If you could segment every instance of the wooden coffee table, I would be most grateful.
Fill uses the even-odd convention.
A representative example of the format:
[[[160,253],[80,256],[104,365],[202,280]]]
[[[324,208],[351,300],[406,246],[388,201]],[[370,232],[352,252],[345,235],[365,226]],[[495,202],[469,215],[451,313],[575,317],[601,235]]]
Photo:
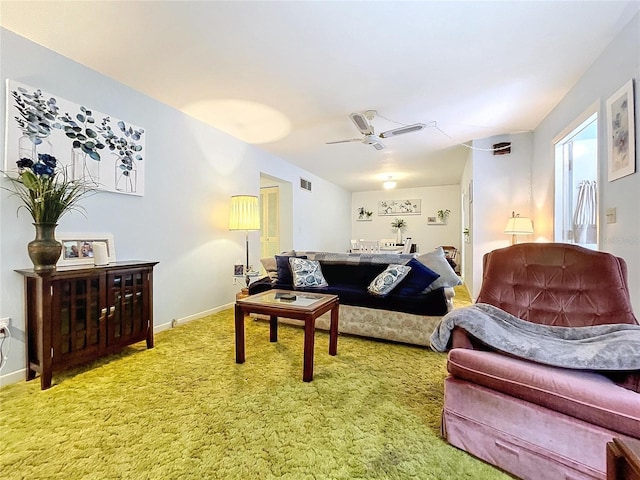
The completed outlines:
[[[329,354],[335,356],[337,351],[339,302],[336,295],[319,294],[302,292],[294,292],[283,290],[270,290],[268,291],[237,300],[235,304],[235,327],[236,363],[245,363],[245,337],[244,316],[253,313],[268,315],[270,319],[270,342],[277,342],[277,318],[281,317],[295,319],[304,321],[304,348],[303,381],[310,382],[313,378],[313,368],[315,329],[315,319],[331,310]],[[296,300],[287,300],[281,297],[292,294],[296,295]]]

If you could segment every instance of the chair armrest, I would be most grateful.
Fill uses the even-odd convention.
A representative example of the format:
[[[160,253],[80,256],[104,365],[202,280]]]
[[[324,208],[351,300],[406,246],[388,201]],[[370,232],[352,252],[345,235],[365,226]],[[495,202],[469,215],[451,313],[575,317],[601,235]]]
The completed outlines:
[[[473,350],[482,350],[484,351],[491,350],[488,346],[477,340],[471,336],[463,329],[459,327],[454,327],[451,337],[450,341],[451,349],[456,348],[461,348]]]

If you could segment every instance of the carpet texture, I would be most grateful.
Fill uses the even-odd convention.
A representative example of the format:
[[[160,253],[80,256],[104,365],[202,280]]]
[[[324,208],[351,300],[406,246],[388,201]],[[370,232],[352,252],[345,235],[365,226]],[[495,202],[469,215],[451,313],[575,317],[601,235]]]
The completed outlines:
[[[438,435],[446,356],[427,349],[340,335],[337,357],[328,356],[328,334],[316,333],[314,382],[302,383],[302,329],[280,325],[278,343],[270,343],[268,323],[245,319],[247,359],[245,365],[235,365],[233,313],[229,310],[156,334],[156,348],[147,351],[142,343],[86,367],[55,375],[53,388],[41,392],[38,380],[10,385],[0,390],[0,476],[4,479],[393,479],[508,479],[505,474],[446,444]]]

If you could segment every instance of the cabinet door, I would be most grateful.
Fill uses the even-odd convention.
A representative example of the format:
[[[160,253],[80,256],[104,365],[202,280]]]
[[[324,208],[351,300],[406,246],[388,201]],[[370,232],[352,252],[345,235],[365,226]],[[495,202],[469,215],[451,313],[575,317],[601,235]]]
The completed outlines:
[[[147,338],[149,326],[149,286],[147,270],[141,269],[112,272],[107,275],[108,306],[109,310],[107,325],[107,347],[130,344]]]
[[[53,365],[77,363],[87,358],[92,358],[105,342],[104,333],[101,329],[102,302],[100,296],[101,292],[99,276],[55,280],[52,284],[53,293],[52,300],[52,331]]]

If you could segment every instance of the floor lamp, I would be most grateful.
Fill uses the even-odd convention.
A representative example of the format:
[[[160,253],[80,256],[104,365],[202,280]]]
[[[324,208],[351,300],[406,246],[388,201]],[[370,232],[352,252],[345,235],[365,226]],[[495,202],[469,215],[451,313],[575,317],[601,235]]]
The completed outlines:
[[[260,216],[258,200],[258,196],[244,195],[231,196],[230,218],[229,223],[229,230],[245,230],[246,263],[245,267],[246,285],[248,289],[250,281],[249,272],[249,243],[248,234],[250,230],[260,230]]]

